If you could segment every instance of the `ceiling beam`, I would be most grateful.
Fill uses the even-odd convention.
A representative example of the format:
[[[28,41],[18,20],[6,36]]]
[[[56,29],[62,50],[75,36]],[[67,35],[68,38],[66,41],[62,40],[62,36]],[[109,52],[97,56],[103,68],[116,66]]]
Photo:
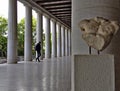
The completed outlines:
[[[48,8],[44,8],[47,9],[48,11],[53,10],[51,11],[56,10],[62,9],[60,10],[69,9],[71,10],[71,6],[67,7],[64,7],[60,8],[62,7],[54,8],[56,7]]]
[[[67,19],[71,20],[71,17],[59,17],[57,18],[63,19]]]
[[[65,1],[63,2],[72,1],[70,0],[33,0],[37,3],[46,3],[44,2],[48,3],[55,2],[60,2]]]
[[[38,4],[44,7],[45,6],[54,6],[67,5],[71,5],[71,2],[60,2],[62,3],[59,2],[57,3],[40,3]]]
[[[54,15],[57,16],[71,16],[71,14],[60,14],[58,15]]]
[[[53,9],[60,9],[71,8],[71,5],[64,5],[60,6],[61,5],[58,6],[54,7],[56,6],[52,7],[53,6],[49,7],[43,7],[48,10]]]
[[[53,14],[71,14],[71,11],[66,12],[62,11],[64,12],[50,12]]]
[[[53,12],[57,12],[60,11],[58,12],[65,11],[71,11],[71,9],[69,8],[65,8],[63,9],[51,9],[48,11]]]

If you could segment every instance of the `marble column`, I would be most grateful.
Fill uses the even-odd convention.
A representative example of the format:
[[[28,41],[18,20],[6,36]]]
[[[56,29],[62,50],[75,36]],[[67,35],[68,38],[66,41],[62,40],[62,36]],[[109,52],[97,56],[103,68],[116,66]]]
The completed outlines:
[[[8,20],[8,36],[7,51],[7,63],[17,63],[17,0],[9,0],[9,5]]]
[[[71,47],[72,49],[71,44],[71,30],[69,30],[69,56],[71,56]]]
[[[24,13],[26,14],[25,17],[25,35],[24,38],[25,36],[24,47],[24,60],[27,61],[32,61],[32,7],[31,6],[27,6],[26,4],[25,8],[26,12]]]
[[[42,12],[37,12],[37,20],[36,33],[36,42],[37,44],[40,40],[41,44],[41,57],[40,58],[42,61],[43,57],[43,17]]]
[[[50,48],[51,50],[50,41],[50,18],[48,17],[46,17],[46,23],[45,36],[45,58],[50,58],[51,57],[51,53]]]
[[[62,32],[62,36],[61,34],[62,38],[62,56],[65,56],[65,28],[66,27],[62,26],[62,31],[61,29]]]
[[[56,29],[56,21],[54,20],[52,20],[52,27],[51,25],[52,29],[51,32],[52,30],[52,57],[56,57],[57,55],[57,42]]]
[[[57,40],[57,56],[60,57],[61,57],[61,50],[62,52],[61,47],[61,26],[58,22],[57,31],[58,32],[57,35],[58,33]]]
[[[70,56],[70,29],[68,29],[68,56]]]
[[[86,54],[90,53],[88,52],[89,50],[87,45],[83,39],[82,40],[82,35],[79,28],[78,23],[83,19],[92,18],[98,16],[106,18],[110,20],[115,20],[120,21],[120,1],[118,0],[89,0],[91,1],[87,0],[72,0],[72,17],[73,15],[72,20],[72,52],[73,56],[75,54]],[[115,80],[116,87],[115,85],[116,90],[114,91],[120,91],[120,85],[119,87],[120,81],[120,32],[119,30],[112,40],[110,44],[106,49],[101,52],[101,54],[113,54],[115,57],[115,79],[116,81]]]
[[[69,47],[68,46],[68,29],[66,27],[65,32],[65,45],[66,43],[65,47],[66,51],[65,49],[66,53],[66,56],[68,56],[69,49],[68,51]]]

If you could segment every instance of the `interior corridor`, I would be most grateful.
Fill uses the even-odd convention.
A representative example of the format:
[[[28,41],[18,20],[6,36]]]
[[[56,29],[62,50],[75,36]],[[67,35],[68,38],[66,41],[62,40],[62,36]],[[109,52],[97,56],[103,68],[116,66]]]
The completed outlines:
[[[57,58],[47,59],[49,60],[44,59],[43,61],[39,62],[31,62],[23,63],[25,62],[20,62],[17,64],[0,64],[0,91],[70,91],[71,87],[70,85],[71,85],[71,67],[70,63],[71,58],[69,57],[60,57],[62,58]]]

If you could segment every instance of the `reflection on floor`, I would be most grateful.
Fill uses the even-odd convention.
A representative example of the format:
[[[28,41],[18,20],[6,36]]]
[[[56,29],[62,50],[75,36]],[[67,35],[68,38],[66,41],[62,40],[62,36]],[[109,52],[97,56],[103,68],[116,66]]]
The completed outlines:
[[[70,85],[71,83],[70,78],[71,80],[71,76],[70,69],[71,71],[70,62],[71,58],[69,57],[64,57],[62,58],[53,58],[48,60],[44,60],[41,62],[40,63],[36,62],[32,62],[24,63],[24,62],[16,64],[0,64],[0,91],[70,91],[71,87]]]

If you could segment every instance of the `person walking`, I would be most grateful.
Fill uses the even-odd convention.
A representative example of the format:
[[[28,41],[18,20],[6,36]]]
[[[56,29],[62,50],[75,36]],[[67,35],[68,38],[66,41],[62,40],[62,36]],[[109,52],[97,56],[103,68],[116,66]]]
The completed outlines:
[[[37,53],[36,62],[38,60],[39,63],[40,61],[39,57],[41,56],[41,42],[38,42],[35,47],[35,49]]]

